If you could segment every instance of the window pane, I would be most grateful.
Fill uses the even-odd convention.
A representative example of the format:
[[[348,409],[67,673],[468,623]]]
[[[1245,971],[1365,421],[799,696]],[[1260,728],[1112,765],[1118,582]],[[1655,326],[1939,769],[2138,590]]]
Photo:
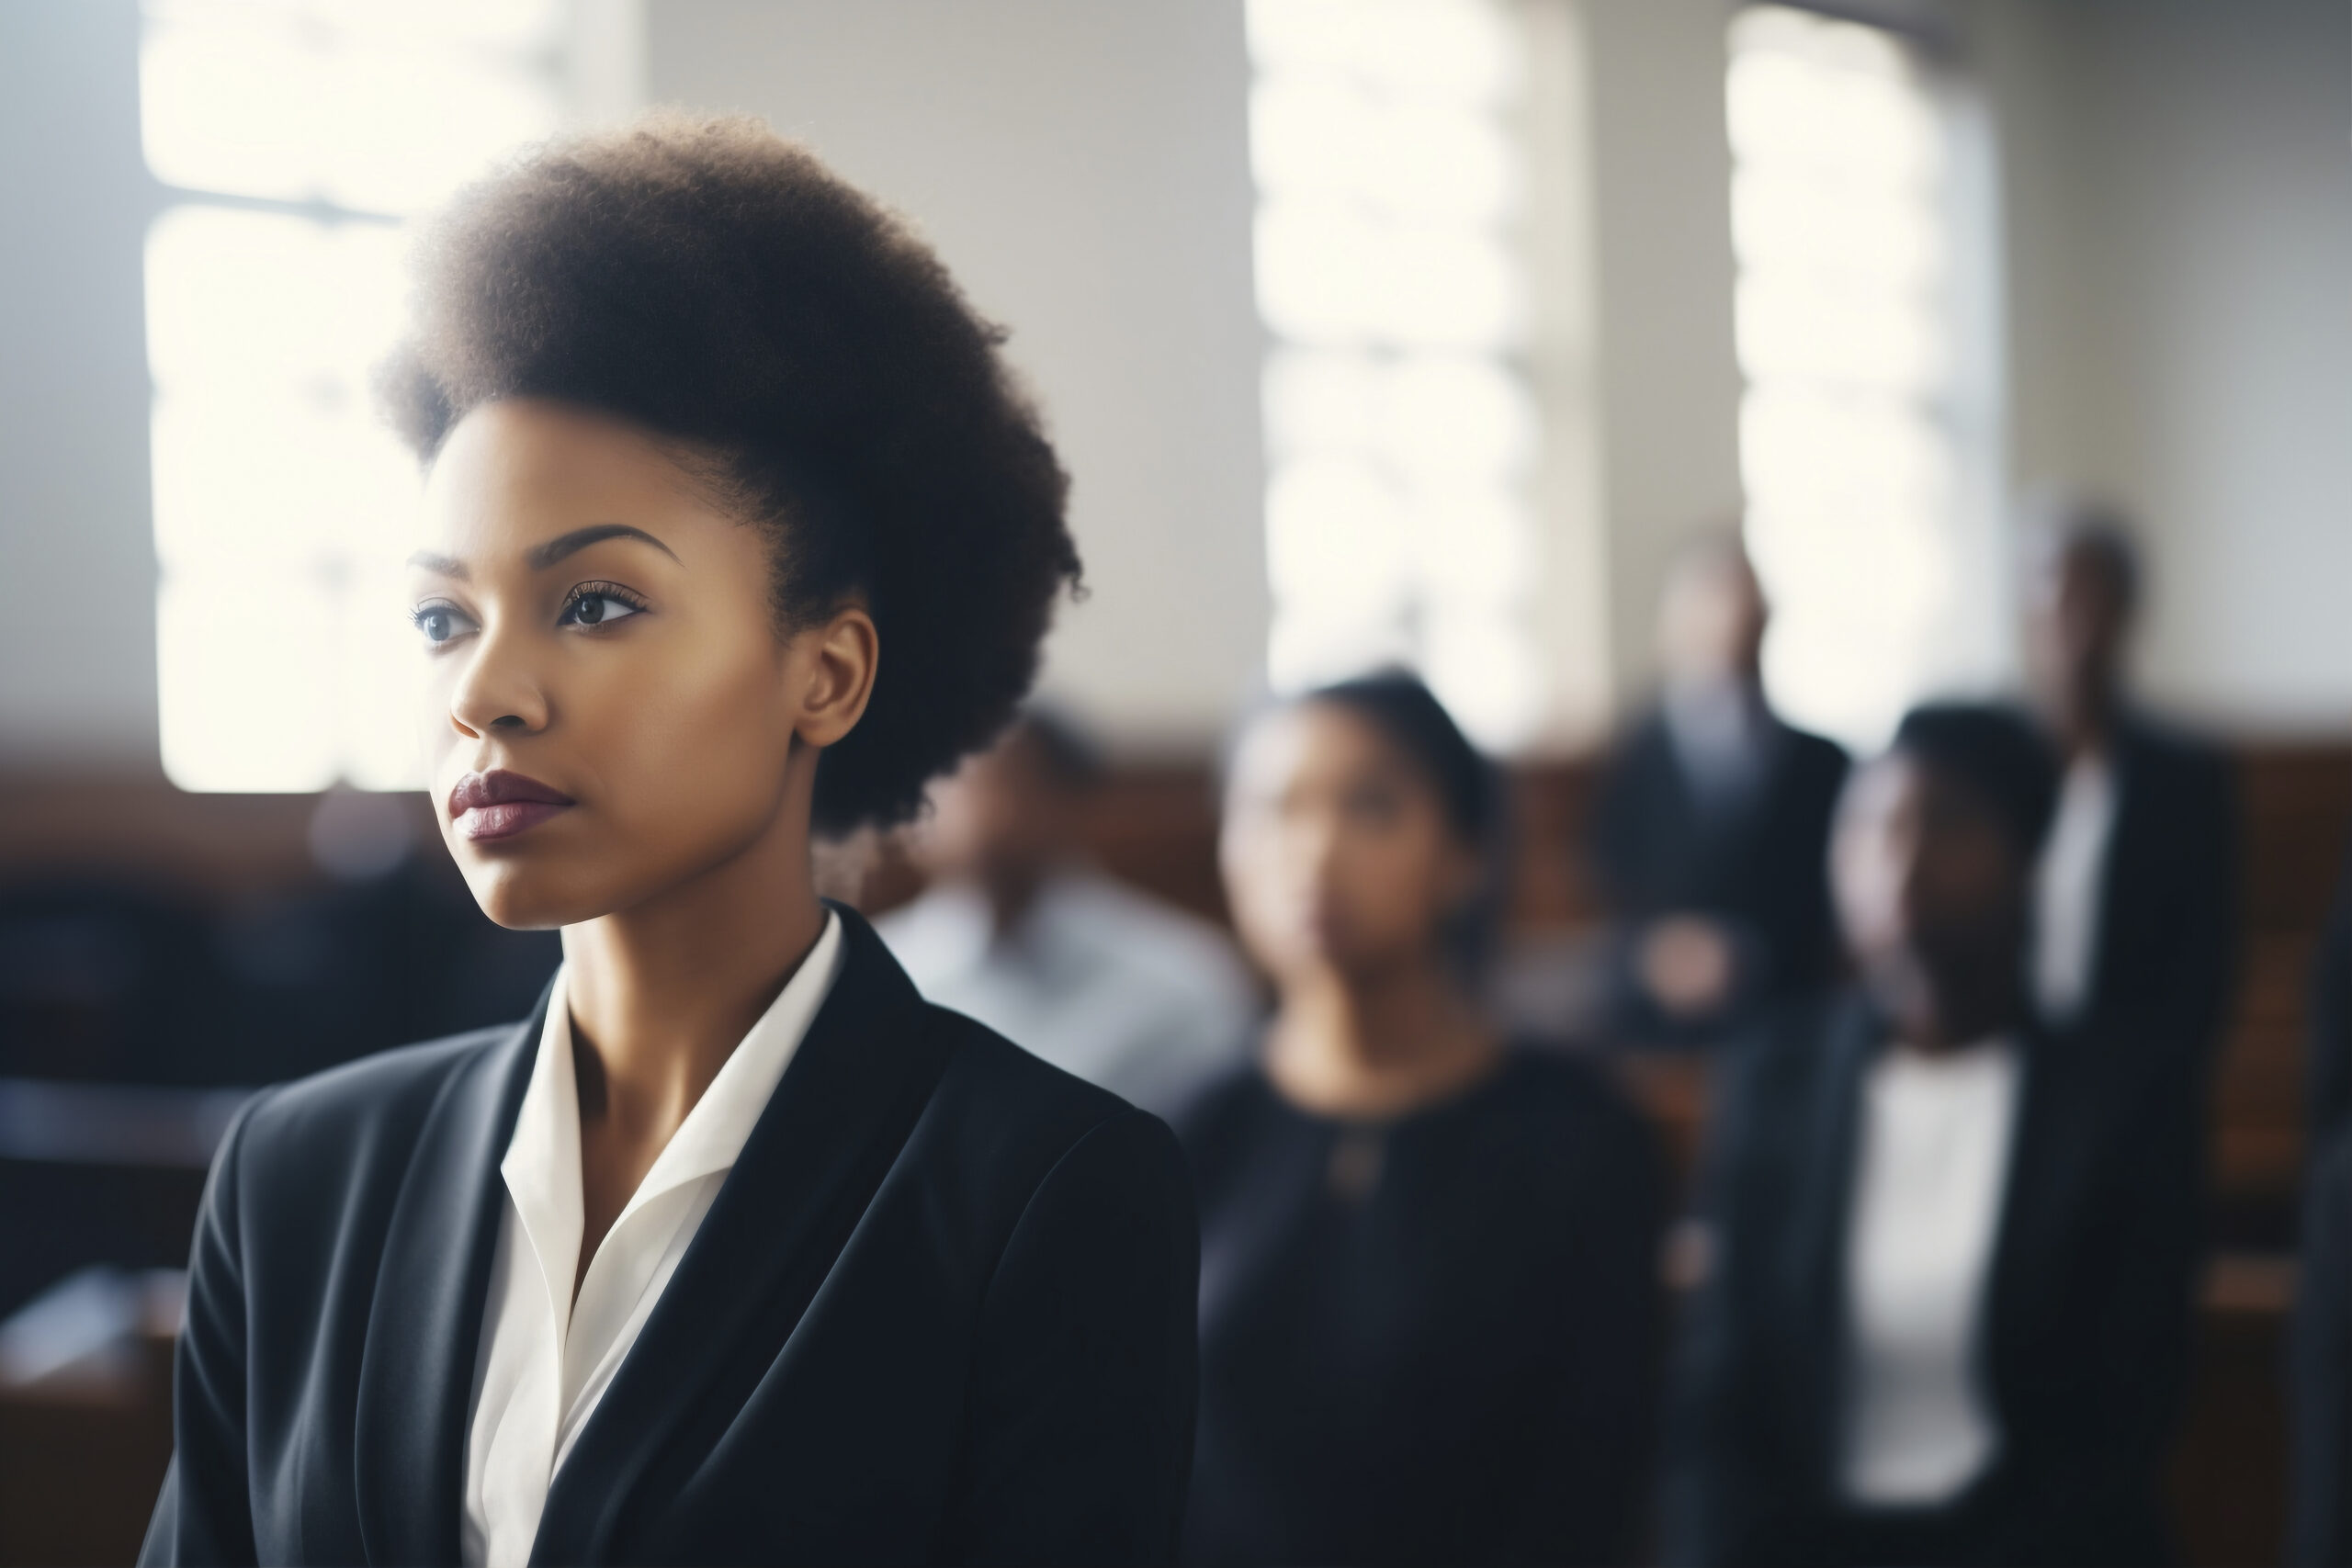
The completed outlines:
[[[424,776],[417,746],[418,697],[428,668],[420,649],[421,637],[407,615],[408,574],[401,568],[382,560],[351,572],[337,605],[338,752],[342,780],[358,788],[385,790],[417,787]]]
[[[401,270],[404,241],[396,230],[375,224],[324,224],[304,219],[217,208],[180,207],[165,211],[151,231],[148,244],[147,291],[150,365],[159,389],[168,392],[185,385],[292,388],[365,370],[392,345],[400,329],[405,284]],[[356,395],[365,389],[338,383],[330,396]]]
[[[167,776],[183,790],[280,792],[323,789],[337,778],[335,603],[332,585],[314,574],[255,570],[193,573],[166,579],[159,590],[158,640],[162,760]]]
[[[1273,472],[1267,502],[1270,584],[1279,610],[1295,610],[1318,622],[1360,618],[1385,623],[1397,617],[1412,595],[1413,575],[1410,544],[1396,494],[1377,469],[1360,460],[1310,458],[1281,466]]]
[[[233,3],[230,0],[180,0],[149,6],[141,52],[142,138],[148,165],[161,181],[192,189],[289,200],[319,199],[359,210],[404,214],[435,204],[507,148],[549,134],[557,123],[554,82],[535,53],[551,44],[554,5],[490,6],[477,24],[455,34],[432,29],[433,15],[410,6]],[[438,6],[443,19],[462,21],[462,7]]]
[[[386,221],[321,220],[192,202],[168,209],[150,231],[146,268],[153,430],[163,750],[169,776],[190,790],[310,790],[341,780],[377,789],[414,784],[409,698],[423,664],[401,607],[399,562],[413,547],[418,478],[413,461],[376,415],[370,382],[403,325],[405,235]],[[554,53],[566,15],[564,0],[404,0],[401,6],[360,6],[335,0],[147,0],[141,61],[143,142],[157,177],[195,192],[322,202],[351,212],[401,215],[435,204],[497,158],[556,128]]]
[[[1252,160],[1260,192],[1255,247],[1260,312],[1276,341],[1264,370],[1263,408],[1271,470],[1265,520],[1274,609],[1268,672],[1278,690],[1351,674],[1384,662],[1416,664],[1486,744],[1509,747],[1531,732],[1543,689],[1524,590],[1535,574],[1536,535],[1521,490],[1534,465],[1540,421],[1517,355],[1525,332],[1525,267],[1517,232],[1525,156],[1510,114],[1521,86],[1522,44],[1508,8],[1490,0],[1251,0],[1248,13],[1256,78],[1251,103]]]
[[[1953,573],[1957,450],[1948,415],[1955,397],[1944,213],[1942,119],[1906,44],[1881,30],[1778,6],[1746,8],[1732,25],[1725,104],[1735,164],[1731,207],[1738,272],[1736,304],[1737,355],[1748,385],[1739,429],[1749,547],[1775,604],[1764,673],[1776,703],[1794,719],[1862,746],[1876,745],[1927,682]]]
[[[1373,355],[1360,352],[1282,349],[1268,356],[1263,372],[1261,397],[1268,454],[1277,461],[1309,452],[1340,453],[1369,457],[1374,450],[1382,400],[1382,374]]]

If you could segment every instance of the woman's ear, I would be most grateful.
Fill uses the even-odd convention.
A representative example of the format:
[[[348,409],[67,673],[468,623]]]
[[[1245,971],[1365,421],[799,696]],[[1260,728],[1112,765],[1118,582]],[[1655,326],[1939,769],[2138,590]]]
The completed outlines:
[[[794,636],[787,661],[787,690],[798,692],[795,730],[801,740],[821,749],[842,740],[856,725],[869,702],[878,664],[878,633],[866,608],[853,604],[838,610],[826,621]]]

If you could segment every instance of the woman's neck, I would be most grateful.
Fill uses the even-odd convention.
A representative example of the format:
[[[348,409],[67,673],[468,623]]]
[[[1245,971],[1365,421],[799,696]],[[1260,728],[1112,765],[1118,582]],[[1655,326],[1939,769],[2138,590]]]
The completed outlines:
[[[1301,1108],[1318,1114],[1354,1120],[1388,1120],[1449,1097],[1486,1076],[1500,1060],[1500,1043],[1441,962],[1434,959],[1367,976],[1351,976],[1325,968],[1286,982],[1267,1041],[1266,1070],[1283,1094]]]
[[[596,1114],[636,1135],[665,1142],[814,946],[822,931],[826,914],[814,891],[805,824],[787,810],[777,826],[741,854],[639,905],[564,930],[565,985],[577,1053],[582,1054],[583,1122]],[[598,1081],[600,1103],[592,1110],[585,1092],[591,1076]]]

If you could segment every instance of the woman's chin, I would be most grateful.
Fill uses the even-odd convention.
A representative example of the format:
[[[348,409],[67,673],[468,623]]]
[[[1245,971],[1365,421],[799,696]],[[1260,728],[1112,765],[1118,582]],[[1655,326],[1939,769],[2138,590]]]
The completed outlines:
[[[498,926],[512,930],[548,930],[581,923],[608,911],[589,890],[566,885],[568,879],[549,874],[548,870],[499,863],[475,863],[463,867],[469,887],[484,915]]]

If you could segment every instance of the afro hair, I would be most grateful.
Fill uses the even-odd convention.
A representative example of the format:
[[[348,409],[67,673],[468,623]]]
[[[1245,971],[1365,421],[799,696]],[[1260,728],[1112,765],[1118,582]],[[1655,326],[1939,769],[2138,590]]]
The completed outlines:
[[[1068,481],[1030,404],[997,354],[1003,333],[978,317],[938,259],[900,220],[756,119],[660,114],[617,132],[552,142],[462,194],[420,243],[413,332],[380,379],[389,415],[423,461],[430,461],[454,425],[479,405],[507,397],[545,397],[616,415],[650,430],[770,543],[777,620],[790,630],[861,603],[875,618],[883,653],[869,705],[855,729],[826,752],[818,772],[813,826],[826,835],[907,820],[919,809],[926,784],[1001,729],[1031,685],[1056,599],[1079,581],[1080,562],[1064,520]]]

